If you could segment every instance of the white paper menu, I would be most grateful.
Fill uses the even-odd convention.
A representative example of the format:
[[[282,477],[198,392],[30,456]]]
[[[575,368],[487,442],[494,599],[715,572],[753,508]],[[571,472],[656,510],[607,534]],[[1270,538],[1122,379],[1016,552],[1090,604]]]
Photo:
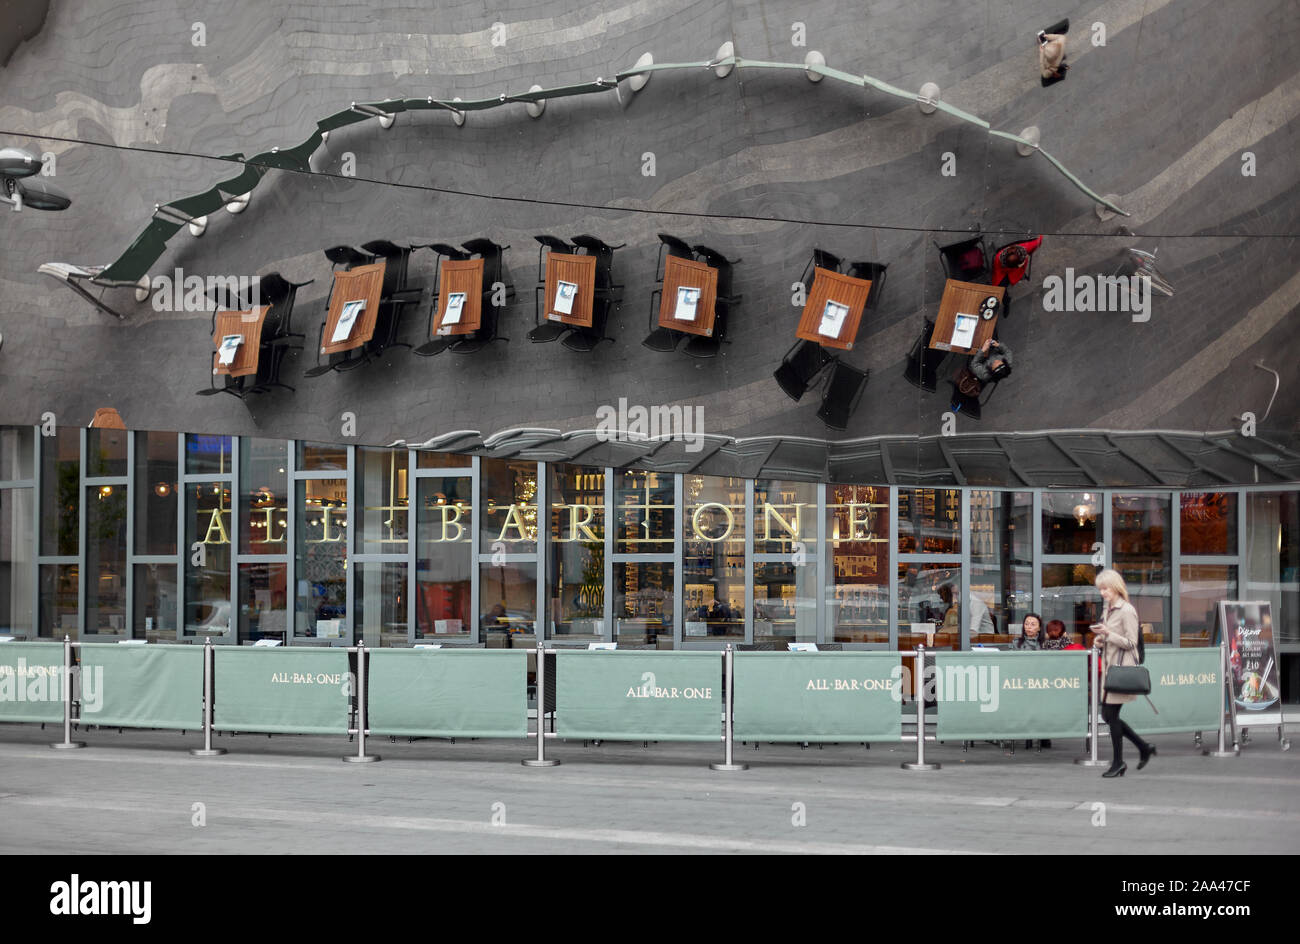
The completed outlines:
[[[446,312],[442,323],[445,325],[459,323],[466,298],[466,294],[461,292],[450,293],[448,297]]]
[[[824,336],[838,338],[846,320],[849,309],[846,305],[833,301],[827,301],[819,328],[818,333]]]
[[[572,314],[574,300],[578,290],[578,284],[560,280],[557,287],[557,291],[553,307],[554,311],[563,314]]]
[[[677,301],[674,316],[675,320],[690,321],[695,320],[700,289],[692,287],[679,287],[677,293]]]
[[[243,335],[228,335],[223,337],[218,351],[219,355],[219,361],[222,366],[228,366],[232,364],[239,347],[243,342]]]
[[[331,343],[337,343],[347,339],[358,317],[364,309],[366,304],[365,300],[353,300],[345,303],[336,327],[331,337]]]
[[[950,344],[955,347],[970,348],[973,343],[975,330],[979,320],[977,316],[965,313],[957,313]]]

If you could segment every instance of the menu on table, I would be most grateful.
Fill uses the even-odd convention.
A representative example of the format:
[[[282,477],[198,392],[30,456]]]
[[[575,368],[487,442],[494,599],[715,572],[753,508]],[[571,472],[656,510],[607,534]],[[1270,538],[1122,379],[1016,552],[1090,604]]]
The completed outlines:
[[[462,292],[449,293],[447,304],[446,312],[443,319],[443,325],[459,323],[466,298],[466,294]]]
[[[950,344],[955,347],[970,348],[973,344],[975,331],[979,320],[977,316],[965,313],[957,313]]]
[[[572,314],[574,300],[578,290],[578,284],[559,279],[553,307],[554,312],[565,314]]]
[[[357,319],[366,306],[365,300],[353,300],[345,303],[331,338],[331,343],[342,342],[348,338]]]
[[[679,287],[677,291],[677,300],[674,319],[684,321],[691,321],[695,319],[700,290],[693,287]]]
[[[222,338],[220,346],[218,350],[219,356],[219,361],[222,366],[228,366],[232,364],[237,353],[239,346],[243,343],[243,339],[242,335],[227,335]]]
[[[818,333],[824,336],[838,338],[848,314],[848,306],[834,301],[827,301],[819,328]]]

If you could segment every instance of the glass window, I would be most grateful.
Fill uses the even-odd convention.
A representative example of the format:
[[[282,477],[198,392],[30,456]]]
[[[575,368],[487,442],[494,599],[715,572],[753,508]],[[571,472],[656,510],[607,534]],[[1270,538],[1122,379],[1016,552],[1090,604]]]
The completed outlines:
[[[684,636],[727,641],[743,641],[745,620],[745,493],[748,483],[741,478],[688,475],[683,478],[685,497],[685,530],[684,571],[685,616]]]
[[[670,562],[620,561],[613,564],[613,595],[614,639],[621,647],[649,645],[670,649],[673,644],[673,594],[674,564]]]
[[[34,427],[0,427],[0,481],[28,481],[34,478],[34,454],[35,432]]]
[[[186,485],[186,548],[192,548],[197,541],[203,545],[202,563],[195,565],[193,552],[185,554],[185,635],[224,635],[231,627],[231,589],[230,582],[231,546],[229,529],[231,518],[229,485],[224,482],[208,482]]]
[[[500,543],[508,555],[535,552],[538,520],[537,497],[537,463],[502,459],[483,459],[480,464],[481,503],[480,508],[480,536],[482,553],[494,551],[492,545]]]
[[[126,629],[126,583],[129,578],[126,565],[126,542],[127,486],[107,485],[87,487],[85,498],[87,505],[87,546],[86,550],[87,594],[86,633],[123,634]]]
[[[1183,564],[1180,571],[1180,647],[1206,647],[1214,644],[1217,621],[1217,605],[1219,601],[1237,600],[1238,567],[1230,565]]]
[[[616,511],[616,553],[674,553],[675,545],[674,525],[675,477],[671,474],[630,470],[615,470],[614,475],[614,500]]]
[[[1185,492],[1180,495],[1180,544],[1182,554],[1199,555],[1233,555],[1237,553],[1237,497],[1236,493],[1216,492]]]
[[[987,607],[993,620],[993,633],[984,632],[989,626],[971,626],[971,642],[1009,642],[1012,624],[1022,623],[1024,615],[1033,610],[1032,593],[1032,493],[973,490],[970,502],[971,526],[971,561],[970,592]]]
[[[102,477],[118,477],[127,475],[127,447],[128,433],[125,429],[94,428],[87,430],[87,457],[85,474],[87,478]]]
[[[457,636],[469,637],[474,626],[471,605],[472,558],[471,525],[473,499],[471,477],[466,475],[418,479],[416,602],[416,638]]]
[[[1042,496],[1042,531],[1043,553],[1047,555],[1092,555],[1095,551],[1094,544],[1100,544],[1105,513],[1100,492],[1082,492],[1043,491]]]
[[[30,636],[34,629],[33,589],[35,548],[33,531],[34,497],[32,488],[0,489],[0,634]]]
[[[1169,529],[1170,521],[1170,497],[1164,494],[1146,495],[1118,495],[1113,495],[1112,548],[1113,567],[1125,578],[1131,602],[1136,608],[1146,643],[1171,644],[1171,577]]]
[[[557,465],[550,466],[551,531],[549,549],[549,595],[551,610],[551,632],[557,637],[599,640],[604,638],[605,575],[604,468]]]
[[[288,447],[286,441],[275,439],[247,438],[241,440],[240,505],[240,553],[266,555],[287,555],[288,476],[287,471]]]
[[[780,649],[788,642],[817,642],[816,610],[818,585],[816,561],[800,551],[798,563],[794,558],[786,562],[754,562],[754,643],[775,643]]]
[[[78,428],[58,428],[54,436],[42,437],[41,524],[41,555],[74,555],[78,553],[79,531],[80,449]]]
[[[177,566],[173,564],[148,563],[136,565],[134,571],[134,611],[132,637],[150,642],[177,642],[176,623],[177,601]]]
[[[814,556],[818,538],[817,501],[817,484],[808,482],[760,481],[754,482],[755,499],[754,504],[755,526],[754,553],[790,555],[799,550]]]
[[[1065,622],[1067,632],[1075,635],[1076,639],[1082,640],[1089,631],[1089,626],[1101,617],[1101,597],[1094,585],[1095,578],[1098,568],[1090,564],[1068,564],[1044,564],[1042,570],[1042,584],[1041,613],[1044,624],[1056,618]]]
[[[360,510],[358,553],[373,554],[404,554],[407,550],[408,526],[407,450],[359,447],[357,451],[356,485]]]
[[[1275,641],[1279,643],[1300,643],[1300,491],[1280,491],[1250,494],[1247,524],[1248,579],[1245,599],[1271,602]]]
[[[960,601],[961,569],[959,564],[906,562],[898,564],[898,644],[900,649],[911,649],[921,644],[934,648],[951,649],[961,648],[961,618],[964,611]],[[930,624],[924,630],[912,624]],[[927,638],[932,632],[933,642]]]
[[[40,565],[40,636],[60,639],[66,634],[75,640],[78,636],[78,567],[74,564]]]
[[[961,492],[956,489],[904,489],[898,489],[898,548],[900,553],[941,554],[956,554],[961,552]]]
[[[356,572],[355,602],[357,635],[370,647],[404,647],[408,642],[407,597],[406,593],[408,568],[405,562],[358,562],[354,565]]]
[[[135,552],[139,554],[176,554],[179,468],[177,434],[167,432],[142,432],[136,434],[135,474],[137,491],[134,499],[135,513]]]
[[[460,454],[436,452],[422,450],[417,452],[417,468],[442,468],[471,469],[472,457]]]
[[[347,471],[347,446],[327,443],[299,442],[297,446],[297,471]]]
[[[489,648],[509,648],[519,645],[535,645],[536,615],[537,566],[535,562],[512,562],[494,565],[486,562],[480,565],[480,623],[483,633],[483,640]]]
[[[233,471],[232,462],[232,440],[230,436],[208,435],[186,435],[186,471],[191,474],[212,475],[228,475]]]
[[[347,532],[348,519],[346,478],[308,480],[297,482],[295,514],[297,581],[295,635],[304,637],[339,638],[345,635],[347,590]]]
[[[889,640],[889,501],[889,488],[848,485],[827,485],[828,542],[833,579],[827,614],[835,642],[888,644]]]
[[[287,563],[259,562],[239,564],[240,608],[238,633],[240,644],[264,638],[275,639],[287,644]]]

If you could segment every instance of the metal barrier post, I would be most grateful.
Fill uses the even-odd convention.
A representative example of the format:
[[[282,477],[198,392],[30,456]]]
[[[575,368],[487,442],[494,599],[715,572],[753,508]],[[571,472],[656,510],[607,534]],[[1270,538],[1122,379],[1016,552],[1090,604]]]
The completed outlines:
[[[366,695],[367,681],[366,655],[364,642],[360,642],[355,650],[357,657],[357,677],[358,723],[357,733],[358,741],[358,754],[345,756],[341,760],[350,763],[364,763],[377,762],[381,758],[377,755],[367,755],[365,751],[365,743],[368,719],[367,714],[367,699]]]
[[[204,746],[200,749],[191,749],[191,755],[201,757],[219,756],[228,752],[224,749],[213,749],[211,741],[213,709],[213,667],[214,653],[211,636],[207,636],[204,643],[203,714]]]
[[[900,765],[903,769],[917,771],[941,770],[941,765],[936,763],[927,763],[924,756],[925,726],[924,707],[925,647],[921,645],[916,647],[916,657],[915,670],[920,680],[919,684],[915,686],[914,695],[916,699],[917,758],[915,762],[905,762]]]
[[[71,740],[72,684],[72,644],[69,636],[65,634],[64,645],[64,654],[62,679],[64,716],[64,737],[62,742],[51,744],[51,748],[58,749],[77,749],[86,747],[85,742],[75,742]]]
[[[536,721],[537,757],[522,759],[521,764],[528,767],[554,767],[560,764],[559,760],[546,758],[544,746],[545,742],[544,716],[546,692],[545,651],[543,644],[539,642],[536,652],[537,663],[536,674]]]
[[[734,694],[734,652],[732,644],[727,644],[723,655],[725,695],[724,704],[724,763],[710,763],[710,769],[717,771],[739,771],[749,769],[747,764],[737,764],[733,762],[733,716]]]
[[[1233,707],[1233,698],[1231,686],[1229,679],[1229,665],[1226,642],[1220,641],[1220,674],[1221,678],[1218,734],[1217,750],[1203,749],[1203,756],[1222,757],[1230,757],[1237,756],[1239,752],[1234,745],[1234,749],[1228,749],[1226,741],[1225,718],[1225,712],[1222,700],[1225,691],[1229,706]],[[1236,732],[1234,727],[1234,738]]]
[[[1091,693],[1090,704],[1089,731],[1090,750],[1088,757],[1075,759],[1074,764],[1090,767],[1102,766],[1108,763],[1098,758],[1099,708],[1099,687],[1097,667],[1099,655],[1098,648],[1092,647],[1088,654],[1089,689]]]

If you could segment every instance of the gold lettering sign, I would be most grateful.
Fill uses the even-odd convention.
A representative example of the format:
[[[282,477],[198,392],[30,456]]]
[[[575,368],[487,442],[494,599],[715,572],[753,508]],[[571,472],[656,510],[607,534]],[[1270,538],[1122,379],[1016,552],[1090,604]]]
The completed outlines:
[[[203,539],[203,544],[229,544],[230,540],[224,524],[224,509],[212,509],[206,533]],[[216,535],[216,540],[213,539],[214,531]]]
[[[808,503],[799,502],[793,503],[793,512],[791,520],[786,519],[776,510],[778,506],[764,502],[763,507],[763,517],[764,533],[763,540],[768,541],[773,540],[771,533],[771,524],[773,517],[786,532],[790,540],[799,540],[800,534],[801,509]],[[785,537],[778,536],[777,540],[785,540]]]
[[[697,539],[715,543],[727,540],[733,531],[735,522],[733,513],[729,507],[717,502],[706,502],[697,507],[692,516],[692,526]],[[726,519],[727,526],[723,534],[715,537],[706,534],[701,530],[700,519],[705,510],[711,508],[721,509]]]

